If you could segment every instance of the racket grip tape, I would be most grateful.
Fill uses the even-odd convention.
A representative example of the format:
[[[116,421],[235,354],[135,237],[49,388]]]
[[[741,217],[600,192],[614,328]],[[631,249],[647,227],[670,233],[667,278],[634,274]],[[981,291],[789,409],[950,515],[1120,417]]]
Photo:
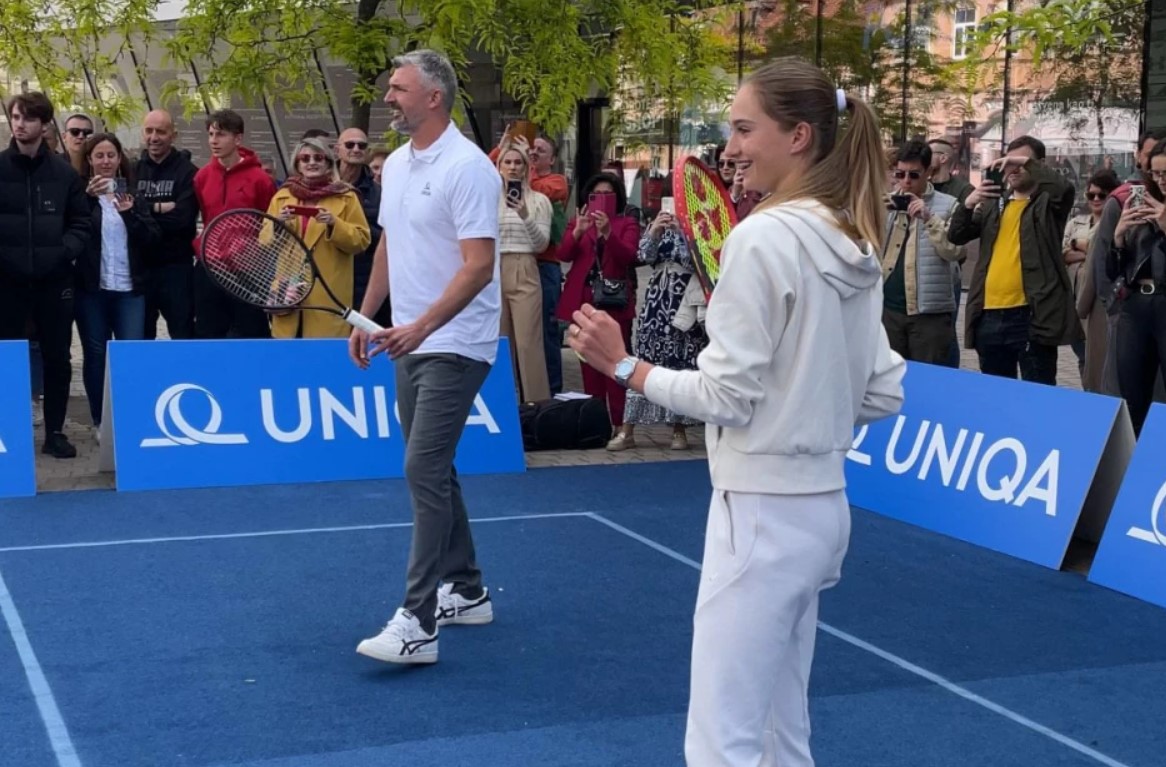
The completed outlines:
[[[345,313],[343,317],[348,323],[354,327],[369,333],[374,333],[383,330],[381,326],[358,312],[350,309]]]

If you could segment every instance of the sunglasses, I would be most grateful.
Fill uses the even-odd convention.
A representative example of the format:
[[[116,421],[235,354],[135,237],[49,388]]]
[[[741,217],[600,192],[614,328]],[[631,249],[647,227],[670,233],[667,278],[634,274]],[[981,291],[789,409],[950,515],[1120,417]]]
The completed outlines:
[[[314,153],[303,153],[298,155],[296,159],[297,163],[307,163],[311,162],[318,163],[326,163],[328,158],[322,154]]]
[[[893,172],[894,178],[901,180],[908,177],[913,180],[919,180],[922,176],[922,171],[905,171],[897,170]]]
[[[732,161],[723,160],[719,162],[719,167],[724,168],[731,168],[736,164]]]
[[[345,141],[343,143],[344,147],[350,150],[358,149],[363,150],[369,146],[368,142],[356,141]]]
[[[67,133],[73,137],[77,138],[90,136],[94,133],[94,129],[72,128],[68,128]]]
[[[1087,200],[1096,201],[1105,200],[1109,196],[1105,193],[1101,192],[1094,193],[1090,192],[1085,195]]]

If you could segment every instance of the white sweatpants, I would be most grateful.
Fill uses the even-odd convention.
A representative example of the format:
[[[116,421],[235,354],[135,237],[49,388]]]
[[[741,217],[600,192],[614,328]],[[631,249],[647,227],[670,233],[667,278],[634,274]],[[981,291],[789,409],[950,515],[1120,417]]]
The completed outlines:
[[[850,509],[844,491],[800,497],[714,492],[710,508],[700,586],[695,613],[691,668],[691,688],[685,747],[687,767],[811,767],[808,685],[814,651],[820,591],[838,582],[850,535]]]

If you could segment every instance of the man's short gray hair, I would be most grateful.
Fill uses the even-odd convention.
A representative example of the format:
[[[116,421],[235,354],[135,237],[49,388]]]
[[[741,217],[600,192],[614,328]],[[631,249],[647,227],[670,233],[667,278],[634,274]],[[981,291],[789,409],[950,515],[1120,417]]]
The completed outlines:
[[[443,105],[447,111],[452,113],[458,88],[455,70],[448,59],[435,51],[423,49],[412,51],[392,58],[392,68],[414,67],[418,69],[426,83],[441,90]]]

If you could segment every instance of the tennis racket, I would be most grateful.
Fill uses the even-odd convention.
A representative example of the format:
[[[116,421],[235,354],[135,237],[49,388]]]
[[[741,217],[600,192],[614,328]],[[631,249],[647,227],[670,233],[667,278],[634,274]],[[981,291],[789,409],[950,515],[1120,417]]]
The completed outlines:
[[[738,220],[730,195],[716,172],[694,157],[685,157],[677,163],[673,172],[673,191],[678,223],[691,251],[696,275],[709,298],[719,278],[721,249],[729,233]]]
[[[311,310],[328,312],[338,316],[354,327],[372,333],[384,329],[339,300],[323,278],[308,246],[286,223],[262,211],[251,209],[238,209],[222,213],[209,223],[202,234],[201,257],[207,272],[218,286],[233,297],[246,303],[269,311]],[[322,286],[334,305],[303,305],[317,282]]]

